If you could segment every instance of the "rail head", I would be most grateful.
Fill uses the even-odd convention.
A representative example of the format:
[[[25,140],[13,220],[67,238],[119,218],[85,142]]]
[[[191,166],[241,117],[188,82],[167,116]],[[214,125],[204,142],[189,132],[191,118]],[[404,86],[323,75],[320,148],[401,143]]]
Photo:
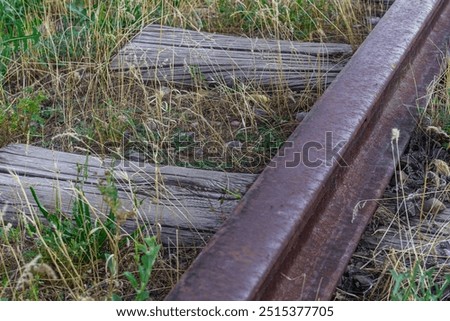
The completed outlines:
[[[391,129],[398,128],[402,134],[399,143],[400,150],[405,147],[410,133],[414,128],[415,103],[439,69],[438,60],[447,43],[448,31],[450,27],[450,0],[397,0],[356,53],[342,72],[315,105],[311,113],[294,132],[279,153],[259,177],[235,209],[232,215],[210,242],[165,300],[246,300],[269,299],[304,300],[329,299],[352,254],[365,227],[376,207],[372,203],[360,210],[355,221],[354,210],[359,201],[380,197],[395,167],[390,147]]]

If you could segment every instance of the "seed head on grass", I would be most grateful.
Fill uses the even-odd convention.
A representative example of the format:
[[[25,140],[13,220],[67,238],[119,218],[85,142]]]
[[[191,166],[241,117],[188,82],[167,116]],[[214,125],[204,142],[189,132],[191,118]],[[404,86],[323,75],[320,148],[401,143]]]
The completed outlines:
[[[448,164],[444,161],[439,159],[436,159],[432,161],[432,164],[434,164],[436,168],[436,172],[438,175],[449,176],[450,176],[450,168]]]
[[[394,143],[398,143],[398,142],[400,135],[400,130],[396,128],[393,128],[391,131],[391,141],[396,142]]]
[[[34,259],[25,265],[22,273],[20,277],[17,282],[16,289],[22,291],[30,287],[36,276],[42,277],[48,280],[54,281],[58,279],[57,275],[53,269],[49,265],[45,263],[39,262],[43,256],[37,255]]]

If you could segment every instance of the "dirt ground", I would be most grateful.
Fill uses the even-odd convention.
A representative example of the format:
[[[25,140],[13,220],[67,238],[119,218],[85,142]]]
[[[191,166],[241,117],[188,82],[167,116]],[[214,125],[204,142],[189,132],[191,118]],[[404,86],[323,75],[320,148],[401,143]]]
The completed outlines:
[[[396,285],[413,289],[419,287],[405,299],[411,300],[424,299],[420,291],[421,287],[428,287],[434,283],[430,290],[431,294],[436,293],[435,286],[441,287],[450,271],[450,173],[449,168],[450,154],[448,148],[449,136],[438,128],[430,125],[431,120],[425,120],[415,132],[396,172],[382,199],[377,200],[379,207],[363,236],[349,264],[336,293],[335,300],[392,300]],[[450,299],[450,290],[445,290],[441,299],[446,300]]]

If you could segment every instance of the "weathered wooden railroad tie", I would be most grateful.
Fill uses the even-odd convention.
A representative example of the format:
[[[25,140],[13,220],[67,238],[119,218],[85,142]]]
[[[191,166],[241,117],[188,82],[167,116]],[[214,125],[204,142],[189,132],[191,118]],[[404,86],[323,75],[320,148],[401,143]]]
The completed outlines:
[[[111,70],[125,72],[138,71],[138,75],[145,81],[158,82],[164,84],[174,84],[184,86],[206,85],[211,86],[223,85],[234,87],[240,84],[267,89],[276,89],[289,88],[293,90],[302,90],[320,86],[324,88],[332,82],[345,65],[352,53],[352,47],[346,44],[324,43],[311,43],[264,39],[257,39],[200,32],[152,24],[145,28],[126,45],[119,52],[113,59],[110,66]]]
[[[214,234],[238,202],[239,197],[245,193],[256,177],[254,174],[229,173],[170,166],[156,167],[147,163],[115,160],[48,150],[43,148],[17,144],[0,149],[0,206],[3,210],[3,220],[7,223],[17,223],[20,218],[38,216],[42,218],[37,205],[32,196],[30,187],[34,188],[41,204],[48,210],[53,211],[58,210],[66,215],[71,215],[73,202],[82,193],[83,198],[90,206],[98,218],[104,219],[109,211],[108,205],[98,188],[112,178],[117,188],[122,211],[128,218],[120,225],[124,232],[133,232],[138,225],[150,234],[158,235],[164,243],[191,245],[195,244],[202,245]]]

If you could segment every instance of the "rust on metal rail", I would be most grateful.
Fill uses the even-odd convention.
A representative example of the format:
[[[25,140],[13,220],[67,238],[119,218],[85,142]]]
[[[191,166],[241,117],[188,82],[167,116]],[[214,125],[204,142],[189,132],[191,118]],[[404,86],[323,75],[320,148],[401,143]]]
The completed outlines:
[[[395,164],[392,156],[391,131],[394,127],[400,130],[399,151],[404,149],[414,128],[418,99],[425,95],[426,87],[439,70],[439,64],[447,47],[450,27],[450,0],[397,0],[357,52],[337,79],[316,104],[311,113],[293,133],[284,147],[259,177],[234,211],[231,217],[218,232],[168,296],[166,300],[329,300],[377,204],[370,201],[381,196],[393,172]]]

